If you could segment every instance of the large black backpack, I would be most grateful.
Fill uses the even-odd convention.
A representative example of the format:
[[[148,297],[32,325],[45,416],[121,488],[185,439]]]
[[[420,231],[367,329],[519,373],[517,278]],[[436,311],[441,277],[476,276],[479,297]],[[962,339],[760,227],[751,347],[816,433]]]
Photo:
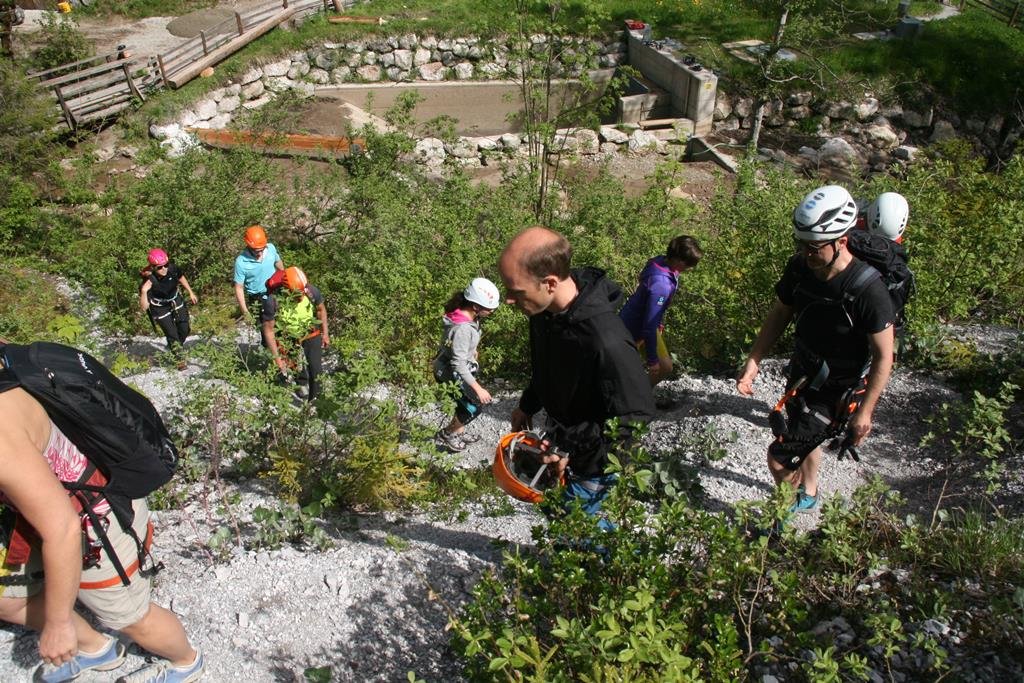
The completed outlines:
[[[848,234],[848,248],[855,257],[871,266],[881,277],[889,292],[896,313],[895,326],[897,333],[902,332],[905,322],[904,308],[907,302],[915,291],[915,275],[909,267],[909,257],[904,247],[882,236],[869,233],[865,231],[853,231]],[[868,271],[863,275],[855,278],[847,287],[843,297],[852,299],[861,293],[875,277]]]
[[[3,367],[0,371],[0,393],[19,386],[41,403],[52,421],[107,479],[106,485],[99,487],[83,483],[88,475],[79,482],[63,482],[65,487],[79,500],[125,585],[129,583],[128,577],[113,551],[92,508],[100,495],[107,500],[123,530],[134,536],[140,552],[140,571],[143,565],[143,543],[132,530],[133,517],[132,500],[146,496],[170,480],[177,466],[178,452],[158,412],[146,397],[126,385],[97,360],[83,351],[55,343],[37,342],[29,345],[0,345]]]

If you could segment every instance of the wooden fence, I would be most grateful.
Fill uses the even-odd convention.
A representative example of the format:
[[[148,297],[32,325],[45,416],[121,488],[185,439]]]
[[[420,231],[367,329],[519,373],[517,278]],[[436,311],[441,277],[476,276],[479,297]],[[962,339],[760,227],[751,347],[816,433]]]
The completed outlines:
[[[113,116],[145,98],[144,92],[151,90],[159,81],[152,58],[139,58],[131,56],[120,45],[117,52],[99,56],[40,72],[30,73],[29,77],[37,80],[40,88],[49,91],[69,128],[73,130],[85,123]]]
[[[962,11],[967,6],[977,6],[1002,19],[1011,27],[1022,28],[1021,23],[1024,19],[1024,0],[960,0],[959,7]]]
[[[149,57],[133,57],[120,45],[116,53],[94,57],[29,75],[38,81],[39,87],[50,92],[66,123],[73,130],[85,123],[114,116],[135,103],[145,100],[145,95],[166,86],[177,88],[200,74],[202,70],[224,59],[284,21],[294,16],[332,10],[342,11],[346,0],[274,0],[243,14],[235,12],[233,17],[204,31],[165,53]]]

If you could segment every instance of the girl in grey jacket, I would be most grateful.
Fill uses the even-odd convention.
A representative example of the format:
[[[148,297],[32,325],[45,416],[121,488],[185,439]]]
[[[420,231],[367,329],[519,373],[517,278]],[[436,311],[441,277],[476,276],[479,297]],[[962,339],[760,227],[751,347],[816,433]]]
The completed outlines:
[[[483,405],[490,403],[492,398],[489,392],[479,384],[475,376],[479,369],[477,361],[477,348],[481,337],[480,321],[492,313],[499,305],[500,297],[497,287],[487,278],[476,278],[462,291],[457,291],[445,305],[444,326],[440,347],[433,363],[434,378],[441,383],[458,383],[462,394],[457,398],[455,414],[448,426],[440,429],[435,436],[435,444],[439,449],[454,453],[463,451],[467,444],[477,441],[480,437],[466,433],[465,427],[480,414]]]

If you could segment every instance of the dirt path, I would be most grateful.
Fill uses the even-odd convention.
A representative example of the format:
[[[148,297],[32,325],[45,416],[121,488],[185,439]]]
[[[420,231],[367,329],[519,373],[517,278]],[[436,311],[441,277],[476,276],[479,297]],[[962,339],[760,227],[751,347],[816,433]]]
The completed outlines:
[[[97,54],[114,53],[120,45],[125,45],[129,51],[137,55],[156,55],[167,51],[204,30],[215,26],[231,16],[234,11],[245,12],[259,6],[268,4],[268,0],[226,0],[211,8],[197,10],[178,17],[151,17],[135,20],[116,16],[104,17],[92,17],[81,15],[73,15],[81,30],[92,43]],[[40,28],[40,20],[45,11],[40,10],[25,10],[25,22],[15,29],[15,40],[23,45],[33,43]]]

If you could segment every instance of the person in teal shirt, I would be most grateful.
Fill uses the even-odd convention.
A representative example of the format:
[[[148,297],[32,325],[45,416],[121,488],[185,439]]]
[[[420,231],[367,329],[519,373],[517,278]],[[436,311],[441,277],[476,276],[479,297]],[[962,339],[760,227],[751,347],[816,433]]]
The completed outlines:
[[[246,249],[236,258],[234,268],[234,286],[236,300],[243,315],[247,317],[254,315],[258,317],[257,326],[261,331],[262,345],[267,346],[266,339],[262,332],[262,325],[266,300],[268,296],[266,282],[277,270],[284,270],[283,263],[274,245],[268,242],[264,229],[258,225],[248,227],[245,234]],[[250,311],[250,304],[256,304],[258,310]]]

